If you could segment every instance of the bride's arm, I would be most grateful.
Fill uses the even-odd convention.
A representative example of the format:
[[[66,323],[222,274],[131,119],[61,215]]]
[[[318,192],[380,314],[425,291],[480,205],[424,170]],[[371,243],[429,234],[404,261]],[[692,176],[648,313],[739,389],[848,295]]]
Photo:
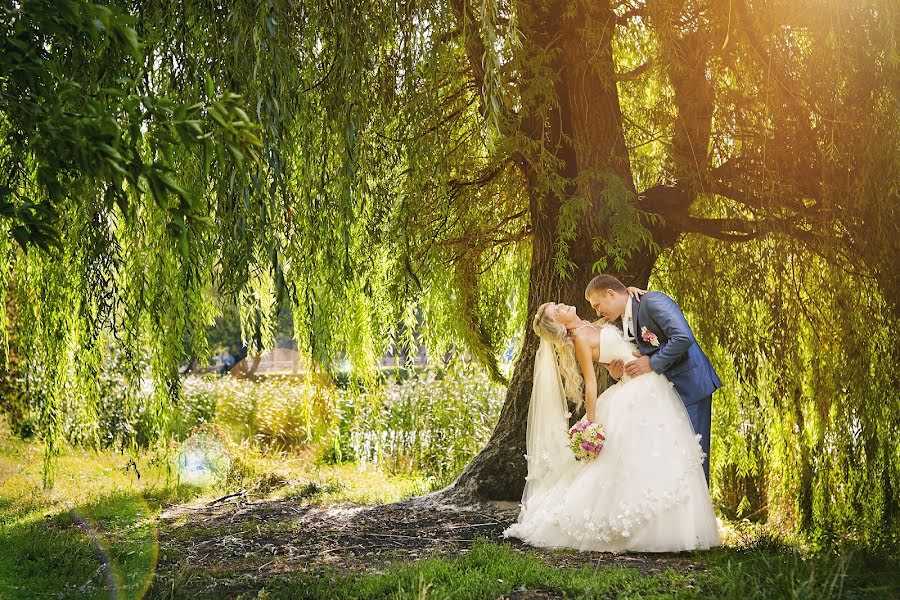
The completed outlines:
[[[581,369],[584,382],[585,403],[586,415],[587,419],[594,422],[596,418],[597,382],[596,375],[593,364],[592,351],[588,340],[578,339],[575,342],[575,352],[577,361]]]
[[[628,294],[631,298],[640,302],[642,295],[646,294],[648,290],[643,290],[643,289],[631,286],[627,286],[626,290]]]

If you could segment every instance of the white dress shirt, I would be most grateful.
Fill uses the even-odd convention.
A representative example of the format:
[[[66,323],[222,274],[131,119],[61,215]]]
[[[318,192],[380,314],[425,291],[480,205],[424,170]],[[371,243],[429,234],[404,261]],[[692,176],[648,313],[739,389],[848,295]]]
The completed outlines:
[[[623,331],[625,339],[628,341],[634,341],[633,323],[632,316],[632,303],[630,297],[626,304],[625,312],[622,318]]]

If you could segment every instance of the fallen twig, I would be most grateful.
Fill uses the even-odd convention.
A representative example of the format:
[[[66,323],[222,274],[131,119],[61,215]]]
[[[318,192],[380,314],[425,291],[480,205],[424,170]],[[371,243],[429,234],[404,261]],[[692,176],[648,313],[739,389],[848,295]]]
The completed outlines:
[[[369,535],[379,537],[405,538],[425,541],[440,542],[463,542],[468,543],[473,541],[470,539],[464,539],[442,538],[441,539],[416,536],[412,536],[399,534],[382,534],[369,532],[364,535]]]
[[[493,522],[491,523],[465,524],[449,526],[444,528],[449,530],[458,529],[472,528],[490,526],[497,526],[502,524],[498,522]]]
[[[212,506],[219,503],[232,498],[239,497],[247,497],[246,491],[243,490],[236,492],[225,495],[210,501],[207,504],[207,506]]]

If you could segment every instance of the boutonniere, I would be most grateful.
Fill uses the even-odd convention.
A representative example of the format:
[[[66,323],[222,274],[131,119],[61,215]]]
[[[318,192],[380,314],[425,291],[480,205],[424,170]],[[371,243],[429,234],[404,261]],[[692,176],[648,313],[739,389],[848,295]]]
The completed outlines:
[[[646,327],[642,327],[641,332],[642,340],[650,344],[655,347],[659,347],[660,343],[656,334],[650,331]]]

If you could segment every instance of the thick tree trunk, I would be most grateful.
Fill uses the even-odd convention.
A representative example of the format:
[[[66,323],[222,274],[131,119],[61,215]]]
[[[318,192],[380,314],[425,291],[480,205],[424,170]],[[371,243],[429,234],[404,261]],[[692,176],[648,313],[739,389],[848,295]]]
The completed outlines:
[[[549,301],[563,302],[577,307],[580,316],[586,319],[595,319],[584,298],[584,288],[589,280],[590,266],[597,258],[592,255],[572,255],[571,259],[580,266],[577,275],[564,280],[558,277],[554,257],[553,239],[554,229],[534,235],[528,303],[528,315],[521,348],[497,425],[487,445],[466,467],[458,479],[447,491],[451,496],[461,499],[518,500],[521,496],[524,487],[526,471],[525,452],[525,439],[527,415],[531,396],[534,359],[540,341],[531,328],[531,317],[542,303]],[[655,257],[649,255],[636,257],[634,270],[629,278],[634,284],[645,285]],[[627,274],[616,274],[625,280]]]
[[[540,339],[532,332],[530,318],[542,303],[552,301],[574,305],[584,319],[596,319],[584,297],[584,288],[595,272],[591,269],[600,256],[594,248],[594,240],[608,232],[607,224],[598,218],[604,206],[603,193],[617,176],[631,193],[634,185],[622,128],[622,118],[616,86],[612,47],[614,19],[608,6],[592,2],[578,4],[579,15],[575,18],[562,18],[562,4],[541,14],[523,15],[522,24],[526,39],[535,41],[537,47],[559,46],[552,59],[558,78],[554,83],[558,104],[543,122],[537,123],[534,129],[545,143],[559,149],[556,154],[563,164],[562,173],[571,184],[563,198],[548,194],[526,159],[520,166],[530,185],[533,238],[527,319],[522,346],[497,425],[488,444],[444,493],[459,500],[485,499],[518,500],[523,490],[526,475],[525,446],[526,423],[531,394],[534,358]],[[570,242],[568,257],[575,266],[565,279],[559,276],[555,255],[559,214],[565,201],[576,196],[591,201],[581,218],[576,238]],[[656,257],[650,252],[634,255],[625,272],[619,274],[627,284],[646,285]]]

